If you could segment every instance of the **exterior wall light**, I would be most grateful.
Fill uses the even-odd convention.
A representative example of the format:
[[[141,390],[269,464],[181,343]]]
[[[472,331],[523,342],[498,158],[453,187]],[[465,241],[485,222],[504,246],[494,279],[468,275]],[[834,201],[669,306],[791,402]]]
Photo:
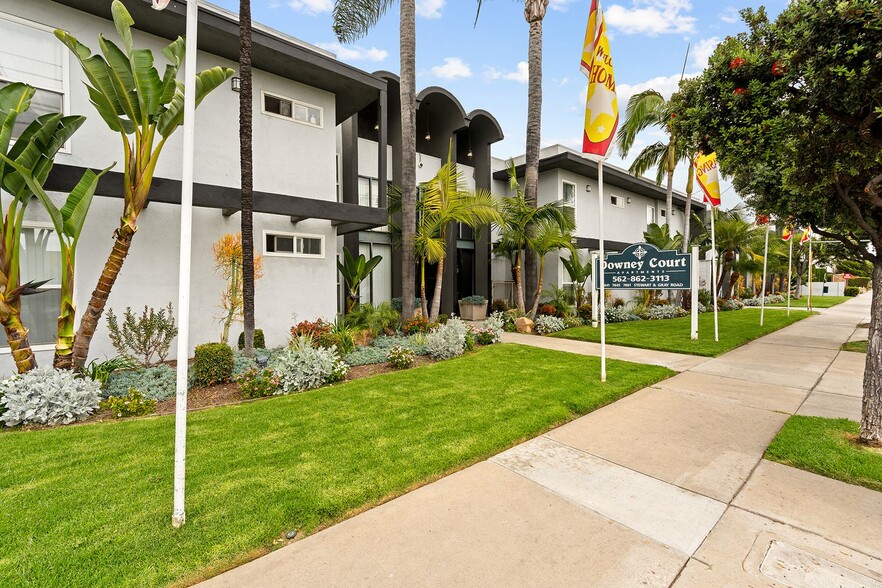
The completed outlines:
[[[627,204],[631,204],[632,200],[632,198],[631,197],[627,197],[626,200]]]
[[[586,184],[586,192],[589,193],[593,190],[592,189],[590,184]]]
[[[232,77],[231,80],[231,87],[232,91],[236,92],[240,92],[241,90],[241,79],[238,77]]]

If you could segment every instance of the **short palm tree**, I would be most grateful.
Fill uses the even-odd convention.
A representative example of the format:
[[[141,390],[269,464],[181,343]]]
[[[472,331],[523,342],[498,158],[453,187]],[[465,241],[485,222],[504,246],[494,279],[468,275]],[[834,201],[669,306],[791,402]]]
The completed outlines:
[[[752,246],[755,242],[760,231],[751,223],[745,220],[734,211],[720,213],[715,210],[716,218],[716,246],[720,256],[720,267],[718,275],[718,295],[728,299],[732,296],[734,288],[743,272],[755,269],[756,263]]]
[[[651,244],[660,249],[675,250],[680,250],[683,240],[683,236],[679,232],[672,236],[670,233],[670,228],[668,224],[659,225],[654,223],[647,226],[647,230],[643,234],[644,242]]]
[[[584,263],[582,261],[578,250],[573,250],[569,258],[560,258],[568,274],[573,285],[573,296],[577,309],[583,305],[585,292],[585,283],[592,274],[592,268],[590,260]]]
[[[401,115],[401,178],[396,178],[401,190],[402,300],[407,301],[414,299],[414,288],[415,252],[414,241],[417,219],[416,144],[415,36],[415,0],[399,0],[400,16],[400,93]],[[335,0],[333,12],[333,28],[339,42],[351,42],[361,38],[374,26],[395,1],[393,0]],[[406,320],[413,316],[412,304],[406,303],[402,307],[402,318]]]
[[[539,267],[537,287],[537,292],[534,298],[530,314],[530,319],[535,319],[541,296],[543,286],[545,262],[546,255],[564,249],[574,252],[572,241],[572,224],[563,225],[555,219],[544,219],[534,224],[532,236],[528,240],[528,246],[536,255],[539,262]]]

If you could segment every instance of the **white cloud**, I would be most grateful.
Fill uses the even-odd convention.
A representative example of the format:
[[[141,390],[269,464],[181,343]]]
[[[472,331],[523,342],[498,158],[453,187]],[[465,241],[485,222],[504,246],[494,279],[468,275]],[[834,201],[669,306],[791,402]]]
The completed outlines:
[[[650,89],[656,90],[667,100],[673,93],[679,89],[679,82],[682,76],[678,73],[667,77],[663,76],[656,77],[636,84],[621,83],[616,86],[618,102],[621,116],[624,116],[626,105],[631,96]],[[587,83],[580,93],[580,103],[584,105],[587,97]],[[688,78],[698,75],[697,73],[687,73],[683,77]]]
[[[446,57],[442,65],[435,66],[431,68],[431,73],[437,77],[444,79],[451,80],[458,78],[464,78],[471,77],[472,73],[471,68],[458,57]]]
[[[344,46],[338,43],[317,43],[317,46],[336,54],[339,59],[346,61],[364,61],[379,62],[385,60],[388,56],[388,51],[374,47],[350,46]]]
[[[325,12],[330,12],[333,7],[333,0],[289,0],[288,5],[294,10],[313,15]]]
[[[424,18],[435,19],[439,18],[443,15],[441,11],[445,4],[446,0],[417,0],[415,8],[416,10],[416,14]]]
[[[732,24],[740,21],[740,16],[738,11],[735,7],[729,6],[724,9],[724,10],[719,17],[721,21]]]
[[[559,11],[568,11],[569,5],[574,3],[578,0],[550,0],[549,6],[552,10]]]
[[[691,0],[632,0],[629,8],[616,4],[609,7],[605,12],[606,21],[610,28],[616,29],[628,34],[645,34],[651,36],[662,34],[675,33],[680,34],[693,32],[697,19],[688,15],[692,8]]]
[[[528,63],[524,61],[517,63],[515,71],[505,72],[492,68],[488,68],[485,72],[485,78],[488,80],[495,80],[502,79],[514,81],[522,84],[526,84],[529,78]]]
[[[706,67],[709,59],[720,42],[719,38],[715,36],[707,39],[700,40],[694,43],[690,51],[692,65],[702,69]]]

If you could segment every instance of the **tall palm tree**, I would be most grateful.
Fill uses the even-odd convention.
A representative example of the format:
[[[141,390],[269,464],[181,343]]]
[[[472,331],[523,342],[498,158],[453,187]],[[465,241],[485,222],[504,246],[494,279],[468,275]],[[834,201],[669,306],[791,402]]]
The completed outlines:
[[[719,288],[717,295],[726,298],[730,298],[739,279],[742,274],[755,268],[756,264],[752,244],[756,243],[760,232],[752,223],[745,220],[734,211],[720,213],[715,210],[716,218],[716,246],[721,257],[717,283]]]
[[[401,177],[397,179],[402,192],[401,226],[402,252],[402,320],[412,318],[415,281],[414,235],[416,226],[416,124],[415,53],[416,36],[415,27],[415,0],[399,0],[400,16],[400,82],[402,170]],[[335,0],[333,13],[334,31],[340,42],[352,42],[364,36],[373,27],[392,4],[394,0]]]
[[[633,146],[639,133],[651,127],[659,127],[668,133],[668,143],[659,141],[642,149],[629,167],[629,171],[639,177],[652,169],[656,169],[656,184],[661,185],[663,178],[667,176],[666,193],[666,216],[664,224],[669,224],[673,211],[673,177],[678,161],[681,157],[677,149],[677,138],[673,135],[669,124],[674,113],[670,103],[656,90],[650,89],[633,96],[629,99],[624,120],[617,133],[617,140],[621,157],[626,157]]]
[[[542,78],[542,56],[543,22],[550,0],[524,0],[524,15],[529,27],[528,60],[528,95],[524,183],[524,195],[527,203],[535,209],[538,205],[539,166],[541,142]],[[537,283],[537,270],[538,260],[532,250],[526,249],[524,268],[525,276],[523,276],[528,297],[542,292]],[[484,0],[477,0],[478,15]],[[533,227],[527,227],[527,231],[532,231]]]
[[[537,312],[543,286],[545,259],[546,255],[564,249],[574,252],[572,241],[572,224],[562,225],[552,219],[546,219],[535,224],[533,233],[528,242],[528,246],[536,255],[539,261],[537,290],[530,313],[530,319],[534,320]]]
[[[241,216],[240,221],[242,240],[242,287],[244,335],[244,351],[246,356],[252,357],[255,325],[255,311],[254,306],[255,282],[253,226],[253,153],[252,142],[253,134],[252,35],[251,0],[240,0],[239,59],[240,92],[239,97],[239,120],[241,192]]]

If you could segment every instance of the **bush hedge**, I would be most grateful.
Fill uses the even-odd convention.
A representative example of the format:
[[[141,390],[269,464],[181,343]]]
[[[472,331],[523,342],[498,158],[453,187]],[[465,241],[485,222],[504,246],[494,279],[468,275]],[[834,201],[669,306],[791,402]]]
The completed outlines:
[[[234,356],[233,350],[229,345],[222,343],[207,343],[196,347],[194,357],[194,373],[196,386],[207,386],[226,383],[230,382],[233,374]]]
[[[262,329],[255,329],[253,343],[253,347],[256,349],[265,349],[265,338]],[[245,335],[243,330],[240,334],[238,338],[238,349],[244,349],[244,339]]]
[[[860,292],[859,288],[855,286],[848,286],[844,288],[844,295],[849,297],[853,297],[857,296]]]

